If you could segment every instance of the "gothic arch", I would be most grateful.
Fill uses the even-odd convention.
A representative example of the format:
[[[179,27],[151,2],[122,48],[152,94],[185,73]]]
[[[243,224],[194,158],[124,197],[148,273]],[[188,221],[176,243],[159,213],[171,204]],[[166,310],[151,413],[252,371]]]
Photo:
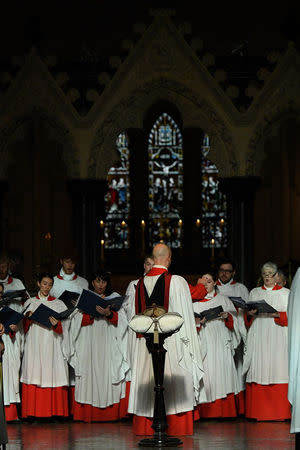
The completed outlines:
[[[249,143],[249,151],[247,157],[247,175],[259,176],[262,164],[266,156],[264,149],[264,142],[266,137],[271,134],[276,135],[282,123],[291,118],[295,118],[300,122],[300,103],[298,108],[289,101],[281,103],[275,110],[271,107],[267,109],[261,121],[256,125]]]
[[[57,120],[56,116],[52,115],[47,111],[42,108],[34,106],[22,114],[10,120],[0,131],[0,156],[2,162],[0,172],[0,179],[5,179],[6,174],[6,170],[11,161],[11,156],[9,148],[11,142],[18,137],[21,138],[27,126],[36,118],[38,118],[45,123],[47,127],[48,137],[62,144],[63,148],[62,158],[65,164],[69,178],[79,178],[79,160],[76,148],[67,128]]]
[[[184,85],[173,80],[160,78],[136,89],[119,102],[111,111],[98,129],[90,152],[89,165],[89,178],[105,178],[108,170],[116,158],[115,140],[120,132],[128,128],[143,128],[143,119],[145,114],[153,104],[162,99],[171,103],[180,111],[183,121],[183,129],[192,126],[201,128],[210,135],[212,148],[210,158],[219,168],[221,176],[237,175],[237,166],[236,155],[231,132],[218,112],[206,100]]]

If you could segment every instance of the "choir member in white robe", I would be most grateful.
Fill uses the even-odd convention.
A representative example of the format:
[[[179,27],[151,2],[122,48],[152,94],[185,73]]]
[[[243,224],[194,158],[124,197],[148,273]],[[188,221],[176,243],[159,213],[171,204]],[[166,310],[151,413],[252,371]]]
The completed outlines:
[[[218,266],[218,276],[217,285],[219,293],[229,297],[241,297],[246,303],[249,298],[249,292],[245,285],[236,281],[235,282],[236,267],[234,262],[228,259],[223,259]],[[237,317],[238,329],[240,337],[240,343],[236,349],[234,358],[237,370],[239,385],[239,393],[236,398],[238,410],[239,415],[245,414],[245,388],[246,386],[245,377],[243,373],[243,362],[244,346],[246,341],[247,333],[244,320],[244,311],[240,308],[235,308],[236,310],[235,316]]]
[[[199,412],[200,418],[231,417],[237,417],[236,396],[239,391],[239,386],[236,368],[234,360],[234,353],[239,341],[239,336],[237,318],[235,314],[235,309],[231,301],[226,297],[218,292],[218,288],[215,288],[217,279],[210,273],[205,273],[202,278],[205,280],[205,287],[207,291],[206,297],[202,300],[193,303],[194,312],[199,314],[204,311],[214,307],[222,306],[223,311],[217,319],[209,320],[196,318],[196,322],[199,327],[199,339],[201,344],[204,370],[204,386],[207,398],[207,402],[199,406]]]
[[[21,326],[19,331],[13,329],[10,335],[4,335],[3,338],[4,345],[6,346],[7,350],[3,356],[3,373],[4,375],[3,382],[4,402],[7,421],[13,421],[18,420],[18,416],[17,405],[20,401],[19,383],[20,364],[23,345],[23,331]],[[25,288],[21,280],[12,277],[9,273],[9,258],[5,255],[0,256],[0,282],[4,287],[4,292],[18,290],[24,290]],[[23,308],[22,301],[22,297],[11,300],[7,306],[21,313]]]
[[[25,289],[24,285],[21,280],[12,277],[9,273],[9,259],[3,254],[0,258],[0,281],[4,287],[4,292],[16,290],[23,290]],[[9,303],[9,307],[19,312],[23,311],[22,310],[22,299],[17,298],[13,300]]]
[[[51,289],[53,285],[53,278],[51,274],[45,273],[40,276],[38,283],[39,291],[37,297],[28,299],[23,306],[26,310],[24,322],[25,341],[21,372],[22,392],[22,418],[33,417],[69,416],[68,399],[68,367],[66,358],[63,352],[62,338],[63,332],[63,322],[59,321],[52,316],[48,316],[53,328],[49,329],[29,319],[38,306],[42,304],[59,313],[66,310],[65,304],[61,301],[49,295]]]
[[[244,372],[246,376],[246,406],[245,417],[259,420],[284,420],[290,418],[290,405],[287,398],[288,388],[288,362],[287,339],[288,330],[287,311],[289,290],[276,284],[277,265],[271,262],[263,264],[261,271],[263,282],[263,286],[255,288],[250,292],[249,301],[264,300],[278,312],[257,314],[257,310],[248,311],[245,315],[245,321],[248,331],[244,361]]]
[[[125,296],[126,298],[124,301],[123,306],[128,318],[130,316],[131,312],[132,305],[131,300],[135,295],[136,288],[139,278],[130,282],[126,290]],[[136,337],[136,333],[128,327],[127,340],[128,338],[128,353],[129,357],[133,356],[133,351],[130,350],[135,346]],[[143,264],[144,272],[144,276],[151,270],[154,264],[154,259],[153,261],[152,255],[147,255],[144,259],[144,266]],[[127,373],[127,380],[131,380],[131,369]],[[133,361],[130,361],[130,368],[132,367]]]
[[[289,363],[289,375],[288,398],[292,406],[291,433],[296,433],[296,438],[298,446],[300,447],[300,366],[299,362],[300,350],[300,269],[299,267],[293,280],[289,297],[288,310],[288,319],[289,323],[288,328],[288,341]]]
[[[83,289],[88,289],[88,281],[84,278],[78,275],[75,271],[76,263],[77,260],[74,249],[67,249],[62,256],[60,260],[61,268],[59,273],[54,278],[54,283],[50,293],[54,297],[59,298],[65,290],[81,294]],[[75,376],[73,368],[70,364],[69,367],[69,404],[70,414],[73,414],[74,402]],[[64,350],[67,355],[68,361],[73,351],[74,343],[70,341],[71,336],[70,332],[66,332],[63,337]],[[68,318],[64,323],[66,330],[70,324],[70,320]]]
[[[81,293],[83,289],[88,289],[88,281],[84,278],[76,274],[74,270],[75,270],[76,262],[75,256],[67,255],[60,259],[61,267],[60,272],[54,278],[54,283],[50,293],[53,296],[57,298],[66,290],[77,293]]]
[[[96,309],[101,316],[95,318],[78,310],[71,320],[71,331],[75,345],[72,361],[75,371],[75,391],[74,420],[81,420],[87,422],[101,422],[121,419],[127,415],[128,395],[126,399],[126,374],[129,369],[127,358],[127,320],[125,312],[122,306],[118,312],[110,310],[110,306],[103,308],[97,305]],[[119,297],[117,293],[112,291],[109,272],[97,272],[93,277],[92,284],[95,292],[105,298]]]
[[[128,321],[136,314],[143,312],[142,310],[146,305],[145,301],[140,304],[138,300],[138,293],[140,289],[149,296],[150,303],[153,290],[163,277],[165,289],[163,303],[169,312],[178,312],[184,319],[184,323],[180,330],[165,340],[166,356],[164,382],[164,393],[168,427],[167,432],[171,435],[184,435],[193,433],[193,411],[196,404],[205,401],[205,395],[203,385],[203,366],[201,357],[199,340],[197,334],[191,296],[187,282],[180,276],[172,276],[168,274],[168,268],[171,262],[171,251],[165,244],[158,244],[153,248],[154,267],[139,281],[136,291],[136,296],[131,295],[131,312],[127,309],[129,313]],[[134,415],[133,420],[134,433],[141,435],[150,435],[154,433],[151,427],[154,407],[154,382],[152,360],[146,346],[145,339],[137,335],[134,345],[131,349],[132,373],[128,411]]]
[[[5,351],[2,357],[3,381],[3,399],[5,410],[6,421],[13,421],[18,420],[17,404],[20,403],[20,376],[21,352],[22,338],[17,325],[11,324],[9,334],[4,333],[2,336],[2,340],[5,347]],[[4,290],[3,284],[0,282],[0,300]]]

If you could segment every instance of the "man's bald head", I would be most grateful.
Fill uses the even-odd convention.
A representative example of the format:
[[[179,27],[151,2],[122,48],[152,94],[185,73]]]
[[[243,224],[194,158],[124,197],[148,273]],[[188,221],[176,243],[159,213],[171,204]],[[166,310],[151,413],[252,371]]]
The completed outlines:
[[[166,245],[161,243],[156,245],[155,245],[153,249],[153,254],[154,264],[161,265],[166,266],[164,267],[169,267],[169,266],[171,262],[171,249]]]

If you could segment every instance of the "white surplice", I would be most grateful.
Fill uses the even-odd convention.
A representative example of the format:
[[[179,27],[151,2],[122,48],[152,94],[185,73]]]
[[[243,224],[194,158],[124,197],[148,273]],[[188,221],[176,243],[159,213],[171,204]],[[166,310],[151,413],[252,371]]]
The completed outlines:
[[[66,357],[63,352],[62,335],[55,332],[52,328],[49,329],[34,322],[32,322],[25,336],[24,352],[21,373],[21,382],[38,386],[39,387],[48,387],[52,388],[68,385],[68,369]],[[59,313],[65,311],[66,307],[64,303],[58,299],[50,300],[46,297],[39,298],[35,297],[27,300],[24,305],[24,309],[28,306],[27,312],[31,311],[33,312],[42,304]],[[62,321],[63,330],[65,333],[64,325],[64,321]]]
[[[79,276],[73,272],[73,273],[69,275],[64,273],[63,269],[61,267],[60,273],[54,277],[54,283],[49,295],[59,298],[62,293],[66,290],[77,293],[81,293],[83,289],[88,289],[88,281],[84,278]]]
[[[9,275],[4,279],[0,281],[4,286],[4,292],[11,291],[19,290],[23,290],[26,288],[25,287],[21,280],[14,278]],[[21,298],[19,299],[13,299],[13,300],[9,302],[8,306],[18,312],[21,312],[23,308],[22,305]]]
[[[5,333],[2,337],[5,347],[5,351],[3,355],[3,387],[4,405],[7,406],[12,403],[20,403],[20,374],[21,356],[23,349],[23,334],[22,325],[20,324],[20,330],[15,333],[14,337],[11,337]],[[0,281],[4,286],[4,292],[18,290],[24,290],[25,288],[21,280],[11,277],[9,274],[5,279]],[[22,304],[21,299],[15,299],[9,302],[8,306],[18,312],[21,312],[23,308]]]
[[[167,416],[193,410],[195,405],[206,401],[203,383],[203,365],[201,357],[199,340],[197,334],[191,296],[187,282],[181,276],[173,275],[170,283],[169,300],[169,312],[178,312],[184,319],[184,323],[180,330],[165,340],[164,346],[167,350],[165,363],[164,382],[164,396]],[[154,406],[154,380],[151,356],[148,352],[144,338],[136,338],[135,343],[131,349],[132,373],[128,412],[139,416],[152,417]],[[147,292],[150,296],[159,276],[146,276],[144,281]],[[131,309],[129,320],[135,315],[135,297],[133,294],[130,299]]]
[[[120,399],[125,397],[126,389],[126,374],[129,369],[129,365],[127,359],[127,318],[122,306],[118,312],[118,322],[117,327],[104,318],[95,318],[92,324],[85,326],[81,326],[83,314],[77,310],[72,319],[70,330],[74,344],[73,353],[70,361],[74,368],[75,372],[75,400],[80,403],[84,404],[88,404],[98,408],[104,408],[113,404],[120,402]],[[117,297],[120,294],[114,293],[109,298]]]
[[[3,387],[4,405],[8,406],[12,403],[20,403],[20,372],[21,358],[22,336],[18,330],[13,337],[5,333],[2,337],[3,342],[5,346],[5,350],[3,356],[3,361],[2,365],[3,369]]]
[[[300,269],[298,269],[293,280],[289,297],[288,310],[288,336],[289,376],[288,399],[292,406],[291,433],[300,433]]]
[[[237,394],[239,391],[239,384],[234,359],[235,349],[239,342],[239,334],[238,330],[237,319],[234,315],[235,309],[231,301],[226,297],[220,294],[215,295],[215,291],[206,294],[207,301],[200,301],[192,303],[195,313],[200,313],[211,308],[222,306],[224,311],[228,312],[232,315],[234,327],[232,331],[226,327],[223,319],[219,318],[208,321],[200,327],[199,338],[200,342],[203,349],[202,353],[204,369],[204,384],[207,400],[207,402],[213,402],[218,399],[226,398],[227,394]]]
[[[288,383],[287,327],[276,324],[274,318],[264,314],[259,314],[254,320],[248,331],[243,370],[246,375],[246,382],[250,383],[254,382],[263,385]],[[249,301],[264,300],[279,312],[287,312],[289,289],[283,288],[276,290],[269,288],[257,287],[250,292]]]
[[[238,376],[238,380],[240,384],[240,391],[245,389],[245,377],[243,374],[243,363],[244,345],[246,341],[247,335],[247,331],[245,326],[244,317],[244,311],[240,308],[234,313],[237,318],[238,332],[240,335],[241,340],[235,351],[235,362]],[[249,298],[249,292],[245,285],[241,283],[231,280],[225,284],[218,280],[218,286],[217,286],[219,293],[228,297],[238,297],[242,298],[246,303]]]

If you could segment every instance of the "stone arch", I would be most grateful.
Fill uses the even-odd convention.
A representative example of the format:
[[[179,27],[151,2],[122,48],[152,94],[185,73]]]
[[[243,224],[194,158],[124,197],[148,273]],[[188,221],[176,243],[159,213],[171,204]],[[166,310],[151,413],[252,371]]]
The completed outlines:
[[[162,99],[171,103],[181,112],[183,121],[183,129],[189,127],[197,127],[201,128],[210,135],[212,147],[210,158],[219,168],[221,176],[231,176],[237,174],[237,161],[231,133],[218,111],[202,97],[197,93],[182,84],[170,79],[160,78],[134,90],[113,108],[97,131],[90,153],[89,164],[89,178],[105,178],[107,171],[117,157],[116,150],[114,144],[116,138],[121,131],[128,128],[143,128],[143,120],[145,113],[153,104]]]
[[[79,159],[75,145],[68,129],[59,121],[58,121],[56,116],[52,115],[47,111],[39,107],[32,107],[20,115],[10,120],[0,131],[0,154],[2,162],[0,172],[0,179],[5,179],[7,168],[11,161],[10,145],[15,139],[22,138],[26,129],[32,122],[35,118],[41,119],[47,128],[47,134],[49,138],[61,144],[63,148],[62,158],[65,164],[68,176],[68,178],[79,178]]]
[[[264,148],[265,139],[271,135],[277,135],[281,124],[290,118],[295,118],[300,122],[300,104],[297,108],[288,102],[280,105],[275,109],[269,108],[264,115],[262,120],[256,125],[249,142],[249,151],[247,157],[246,165],[247,175],[256,176],[260,175],[262,164],[266,157],[266,154]]]

